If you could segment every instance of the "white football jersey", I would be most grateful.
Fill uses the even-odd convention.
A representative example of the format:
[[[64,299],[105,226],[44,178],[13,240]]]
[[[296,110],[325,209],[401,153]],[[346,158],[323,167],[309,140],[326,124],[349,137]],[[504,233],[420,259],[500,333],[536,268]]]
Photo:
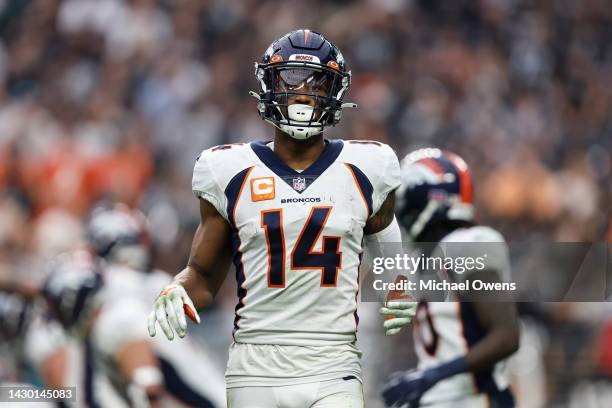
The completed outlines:
[[[195,195],[210,202],[233,228],[233,250],[238,286],[234,339],[238,343],[285,345],[292,346],[319,346],[351,343],[355,341],[358,320],[357,315],[358,270],[362,248],[363,229],[369,217],[376,213],[389,193],[400,185],[398,158],[390,147],[378,142],[329,140],[319,158],[305,170],[297,171],[284,164],[266,142],[218,146],[204,151],[196,161],[192,186]]]
[[[220,370],[211,363],[211,359],[202,345],[197,345],[191,341],[189,335],[180,341],[169,342],[164,336],[149,337],[144,324],[138,322],[146,322],[150,309],[151,301],[161,289],[170,282],[171,276],[159,270],[148,273],[117,265],[109,265],[104,272],[104,286],[98,297],[101,307],[92,328],[89,340],[91,345],[90,352],[95,366],[108,380],[116,393],[127,401],[128,396],[127,389],[129,382],[120,372],[115,360],[117,354],[126,343],[140,341],[150,342],[154,352],[159,361],[168,392],[175,397],[179,395],[192,406],[225,406],[224,383]],[[116,403],[110,403],[111,393],[95,389],[95,396],[105,406],[123,406]],[[201,372],[207,372],[207,381],[201,381]],[[184,406],[177,402],[174,406]]]
[[[419,369],[424,369],[444,363],[466,354],[471,346],[480,340],[486,334],[480,326],[473,306],[468,302],[448,302],[420,302],[414,319],[413,330],[416,352],[419,359]],[[492,369],[483,371],[476,374],[466,373],[453,376],[438,383],[422,396],[421,401],[423,405],[431,405],[461,400],[479,394],[486,394],[486,397],[495,399],[499,406],[512,406],[512,396],[508,390],[509,380],[505,360],[496,364]],[[482,249],[487,248],[486,270],[498,272],[500,281],[508,281],[510,274],[510,264],[507,246],[501,234],[492,228],[481,226],[456,229],[442,239],[433,254],[440,253],[448,257],[482,256]],[[470,278],[469,273],[453,276],[459,281]],[[463,245],[459,243],[482,243],[482,245]]]

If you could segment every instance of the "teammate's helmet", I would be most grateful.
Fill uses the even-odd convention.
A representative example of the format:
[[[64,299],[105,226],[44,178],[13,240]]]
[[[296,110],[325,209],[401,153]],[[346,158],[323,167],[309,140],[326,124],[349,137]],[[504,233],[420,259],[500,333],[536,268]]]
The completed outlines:
[[[81,327],[86,318],[96,306],[95,296],[103,286],[102,276],[98,270],[95,263],[87,252],[77,250],[77,252],[61,254],[50,263],[50,273],[43,286],[42,294],[46,301],[52,316],[67,330],[71,330]]]
[[[110,206],[96,208],[93,212],[88,225],[88,239],[93,252],[98,256],[104,258],[109,262],[122,264],[141,271],[148,271],[150,267],[151,250],[150,239],[145,216],[140,211],[131,209],[123,204],[114,204]]]
[[[31,319],[32,311],[32,303],[18,293],[0,292],[0,341],[6,341],[16,339],[23,339],[28,324]]]
[[[399,221],[404,227],[412,239],[416,239],[432,222],[437,221],[451,220],[472,221],[474,216],[473,197],[473,186],[470,172],[464,160],[457,155],[453,153],[434,148],[425,148],[410,153],[401,161],[402,185],[398,192],[397,214]]]
[[[347,71],[344,59],[339,49],[321,34],[305,29],[301,29],[289,33],[274,41],[265,52],[261,63],[255,63],[255,75],[260,85],[260,93],[251,92],[259,101],[258,110],[261,117],[295,139],[307,139],[322,132],[325,126],[333,126],[339,122],[343,107],[357,107],[352,103],[341,103],[350,86],[351,72]],[[314,106],[300,103],[290,103],[290,99],[298,95],[307,95],[315,101]]]

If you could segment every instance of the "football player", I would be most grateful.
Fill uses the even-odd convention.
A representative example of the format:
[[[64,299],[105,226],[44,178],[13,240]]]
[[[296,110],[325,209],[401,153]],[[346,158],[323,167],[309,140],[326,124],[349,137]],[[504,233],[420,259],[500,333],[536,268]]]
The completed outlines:
[[[419,301],[413,330],[416,352],[419,359],[418,370],[397,374],[386,385],[383,395],[387,406],[468,407],[513,407],[513,402],[504,360],[518,349],[519,333],[514,302],[457,302],[462,299],[451,298],[456,301],[438,302]],[[402,186],[398,194],[397,214],[400,223],[409,237],[418,247],[418,243],[438,243],[433,253],[455,256],[466,256],[486,248],[489,252],[483,270],[467,271],[460,275],[451,273],[454,278],[503,282],[509,278],[510,268],[507,247],[501,234],[492,228],[475,224],[472,196],[472,179],[466,163],[456,154],[431,148],[418,150],[407,155],[402,161]]]
[[[118,407],[196,406],[209,408],[224,406],[223,398],[214,402],[208,387],[222,388],[222,384],[217,383],[214,371],[199,363],[206,360],[206,356],[199,354],[198,350],[186,343],[181,346],[179,356],[168,356],[171,351],[164,347],[160,348],[148,338],[142,328],[134,324],[143,313],[146,317],[146,304],[133,293],[130,297],[126,290],[117,292],[111,282],[112,276],[104,271],[83,252],[60,255],[56,261],[42,291],[52,315],[62,326],[67,334],[83,342],[86,362],[92,372],[86,374],[90,382],[85,384],[86,400],[88,404]],[[203,384],[197,381],[199,372],[207,372],[210,380]]]
[[[193,178],[193,192],[199,199],[201,220],[196,232],[187,266],[159,296],[149,319],[149,332],[154,337],[157,323],[169,340],[184,336],[187,328],[185,315],[199,323],[197,311],[210,304],[226,276],[230,259],[234,261],[238,290],[233,337],[226,373],[228,406],[242,408],[298,407],[363,407],[360,352],[356,346],[358,271],[364,242],[375,246],[384,241],[399,242],[402,236],[394,216],[395,189],[400,185],[399,161],[391,148],[380,142],[329,140],[323,137],[324,129],[339,122],[343,108],[356,105],[343,102],[350,85],[351,76],[339,49],[321,34],[303,29],[288,33],[272,43],[254,70],[261,92],[251,94],[256,97],[260,116],[275,128],[274,140],[218,146],[203,151],[196,161]]]
[[[15,380],[26,381],[38,386],[44,384],[45,387],[52,388],[64,387],[77,382],[78,370],[74,370],[63,331],[57,322],[48,318],[44,304],[40,298],[40,285],[33,282],[28,283],[0,278],[0,383]],[[63,401],[58,401],[56,406],[77,406],[85,402],[79,392],[73,405]]]
[[[0,282],[0,383],[17,381],[22,379],[20,371],[22,369],[21,364],[23,354],[23,339],[27,331],[27,327],[31,319],[33,306],[31,300],[24,296],[16,290],[7,291],[2,282]]]
[[[28,296],[23,295],[13,284],[11,288],[6,287],[0,278],[0,384],[4,387],[33,387],[33,383],[39,383],[32,369],[37,368],[28,351],[27,342],[32,321],[36,306],[34,300]],[[50,402],[35,403],[36,407],[46,408],[62,407],[67,405]],[[9,407],[19,406],[19,404],[8,401],[2,403],[2,407]]]
[[[103,306],[99,315],[95,320],[95,329],[90,337],[91,352],[95,360],[102,360],[104,366],[104,359],[99,357],[117,352],[129,343],[142,350],[150,349],[159,367],[167,391],[176,399],[191,406],[210,407],[225,405],[224,384],[219,371],[211,362],[203,346],[188,342],[173,346],[163,339],[149,339],[142,327],[133,324],[146,318],[148,306],[162,288],[170,283],[171,277],[163,271],[152,269],[152,245],[145,216],[139,211],[120,203],[97,207],[93,212],[88,225],[88,239],[91,252],[102,260],[98,265],[103,271],[104,287],[96,297]],[[109,370],[107,364],[105,371],[117,389],[121,389],[121,381],[117,381],[117,370]],[[126,364],[135,354],[123,351],[122,364]],[[207,372],[207,382],[199,382],[198,372]]]
[[[129,318],[141,308],[137,302],[119,299],[112,303],[103,301],[103,275],[87,252],[80,251],[61,255],[51,267],[52,271],[44,285],[42,293],[47,301],[52,316],[59,322],[69,335],[84,341],[86,352],[96,365],[96,369],[107,377],[123,400],[122,405],[130,405],[139,407],[156,406],[164,393],[163,376],[149,342],[139,336],[133,325],[126,325],[117,331],[104,330],[110,320],[122,318],[121,308]],[[104,401],[104,396],[95,395],[97,400]],[[91,392],[91,385],[87,384],[87,392]],[[93,396],[89,395],[88,402],[93,400]]]
[[[108,276],[106,280],[106,290],[118,294],[122,291],[126,291],[129,296],[138,296],[143,302],[148,302],[156,297],[159,290],[168,284],[172,278],[166,272],[152,268],[153,247],[145,215],[136,209],[132,209],[122,203],[110,203],[94,208],[87,227],[88,250],[94,255],[104,261],[103,269]]]

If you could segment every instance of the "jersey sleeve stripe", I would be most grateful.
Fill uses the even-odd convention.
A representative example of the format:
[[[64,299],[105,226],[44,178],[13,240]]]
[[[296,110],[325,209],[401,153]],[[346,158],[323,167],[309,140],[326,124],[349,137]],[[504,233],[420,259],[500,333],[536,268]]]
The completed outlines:
[[[356,166],[352,164],[345,163],[345,165],[351,174],[352,174],[353,178],[363,200],[367,210],[367,219],[372,215],[373,207],[373,188],[372,184],[364,173]]]
[[[234,330],[232,334],[235,341],[235,335],[239,327],[239,319],[238,312],[244,305],[244,299],[247,294],[247,290],[242,286],[246,279],[240,246],[241,243],[238,230],[235,219],[235,211],[243,189],[250,174],[254,167],[249,167],[236,174],[229,183],[225,190],[225,193],[228,203],[227,209],[228,219],[232,228],[232,233],[231,238],[232,242],[233,262],[235,266],[236,274],[238,303],[235,308]]]
[[[242,253],[239,249],[241,244],[240,238],[236,229],[233,229],[231,236],[233,256],[233,261],[235,268],[235,273],[237,285],[237,292],[238,302],[235,307],[234,328],[232,334],[234,341],[236,333],[239,329],[239,322],[240,318],[238,314],[239,310],[244,307],[244,300],[247,294],[247,289],[243,287],[246,278],[244,270],[244,266],[242,260]]]
[[[253,170],[254,166],[245,169],[240,172],[233,177],[228,184],[225,190],[225,194],[228,203],[227,208],[228,220],[233,227],[236,228],[235,219],[235,210],[243,190],[245,184],[251,171]]]

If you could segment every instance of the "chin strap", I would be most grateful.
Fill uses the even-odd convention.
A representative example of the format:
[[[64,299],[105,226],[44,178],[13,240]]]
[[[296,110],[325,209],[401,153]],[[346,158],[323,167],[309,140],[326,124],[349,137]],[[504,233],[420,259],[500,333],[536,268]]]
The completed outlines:
[[[280,114],[284,119],[278,122],[265,117],[264,120],[276,127],[278,129],[286,133],[290,136],[297,139],[304,140],[321,133],[326,125],[324,125],[318,122],[310,122],[309,125],[304,128],[300,126],[300,121],[294,118],[290,119],[286,119],[278,106],[276,106]],[[266,110],[266,104],[261,100],[261,95],[253,91],[249,91],[250,96],[258,100],[258,110],[263,117]],[[288,106],[288,117],[305,115],[304,109],[299,110],[299,104],[293,104]],[[357,108],[357,103],[345,102],[340,105],[340,109],[334,112],[338,121],[343,108]],[[325,114],[329,113],[329,107],[324,110],[319,120],[321,120]],[[313,107],[308,107],[311,111],[311,118],[312,116]],[[292,124],[292,120],[296,122],[296,124]],[[313,128],[312,124],[316,125]]]

